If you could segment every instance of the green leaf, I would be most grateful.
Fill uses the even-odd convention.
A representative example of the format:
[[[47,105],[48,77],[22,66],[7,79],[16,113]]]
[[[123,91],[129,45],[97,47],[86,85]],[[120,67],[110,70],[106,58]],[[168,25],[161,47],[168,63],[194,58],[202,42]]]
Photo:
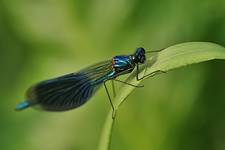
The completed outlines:
[[[139,73],[140,77],[144,75],[150,74],[160,70],[161,71],[166,72],[189,65],[206,61],[216,59],[225,59],[225,49],[224,47],[217,44],[206,42],[189,42],[185,43],[179,44],[163,49],[162,51],[155,53],[147,53],[147,65],[142,65],[141,69],[140,67],[141,72]],[[100,138],[99,150],[108,150],[110,145],[111,137],[113,126],[115,119],[112,119],[112,111],[110,111],[107,117],[103,130],[101,140]],[[119,92],[114,100],[115,110],[116,108],[116,113],[120,106],[135,88],[127,85],[121,88],[120,92]],[[136,71],[133,71],[126,81],[127,82],[132,84],[137,85],[142,81],[136,81]]]

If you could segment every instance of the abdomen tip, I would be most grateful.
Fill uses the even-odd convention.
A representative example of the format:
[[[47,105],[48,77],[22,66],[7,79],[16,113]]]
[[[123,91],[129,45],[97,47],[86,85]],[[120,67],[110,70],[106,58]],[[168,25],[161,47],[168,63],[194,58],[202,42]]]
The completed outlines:
[[[15,109],[18,111],[25,109],[29,107],[29,103],[26,101],[24,102],[22,102],[18,104],[17,105]]]

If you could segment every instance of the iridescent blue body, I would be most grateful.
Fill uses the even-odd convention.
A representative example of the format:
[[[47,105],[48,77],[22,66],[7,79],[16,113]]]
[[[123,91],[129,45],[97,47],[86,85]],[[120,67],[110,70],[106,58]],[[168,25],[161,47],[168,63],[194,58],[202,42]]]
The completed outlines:
[[[128,55],[130,56],[115,56],[113,59],[113,66],[115,73],[116,76],[123,75],[121,74],[126,74],[132,72],[135,66],[135,65],[132,59],[132,55]]]
[[[30,106],[40,106],[42,109],[52,111],[63,111],[71,109],[78,107],[82,105],[90,99],[93,94],[97,91],[102,84],[109,80],[112,80],[121,75],[129,73],[133,71],[137,63],[145,63],[145,50],[142,48],[138,48],[133,55],[122,55],[113,57],[111,60],[101,62],[86,68],[76,73],[72,73],[56,78],[44,81],[37,84],[28,89],[26,96],[26,101],[19,104],[16,107],[17,110],[22,110]]]

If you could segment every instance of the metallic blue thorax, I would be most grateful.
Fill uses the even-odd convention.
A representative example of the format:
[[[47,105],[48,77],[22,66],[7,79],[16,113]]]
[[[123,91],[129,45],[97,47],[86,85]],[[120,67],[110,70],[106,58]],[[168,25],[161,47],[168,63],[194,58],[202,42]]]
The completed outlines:
[[[113,57],[113,67],[116,74],[116,76],[129,73],[132,72],[135,66],[136,65],[132,62],[131,57],[130,55],[126,56],[128,55],[124,56],[117,56]]]
[[[112,58],[112,69],[103,76],[99,77],[95,82],[94,84],[96,84],[104,82],[104,81],[112,79],[124,74],[126,74],[132,72],[135,66],[135,64],[132,60],[132,55],[122,55],[120,56],[116,56]]]

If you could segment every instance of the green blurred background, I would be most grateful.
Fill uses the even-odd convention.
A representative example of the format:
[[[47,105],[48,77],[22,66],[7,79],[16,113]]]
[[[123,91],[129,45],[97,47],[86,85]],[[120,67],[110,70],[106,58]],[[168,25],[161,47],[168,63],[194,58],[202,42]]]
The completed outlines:
[[[14,112],[15,105],[23,100],[26,89],[32,84],[38,81],[76,71],[93,63],[110,58],[115,55],[133,53],[136,47],[142,46],[149,50],[160,49],[178,43],[190,41],[211,41],[225,46],[225,0],[206,0],[202,1],[190,0],[90,0],[0,0],[0,67],[1,71],[0,78],[0,120],[0,149],[9,150],[93,150],[97,149],[102,127],[110,107],[105,91],[102,87],[91,100],[81,108],[62,113],[56,113],[44,112],[31,109],[21,112]],[[117,118],[113,132],[111,150],[118,150],[225,150],[225,62],[217,60],[188,67],[174,71],[144,81],[145,88],[135,90],[118,112]]]

